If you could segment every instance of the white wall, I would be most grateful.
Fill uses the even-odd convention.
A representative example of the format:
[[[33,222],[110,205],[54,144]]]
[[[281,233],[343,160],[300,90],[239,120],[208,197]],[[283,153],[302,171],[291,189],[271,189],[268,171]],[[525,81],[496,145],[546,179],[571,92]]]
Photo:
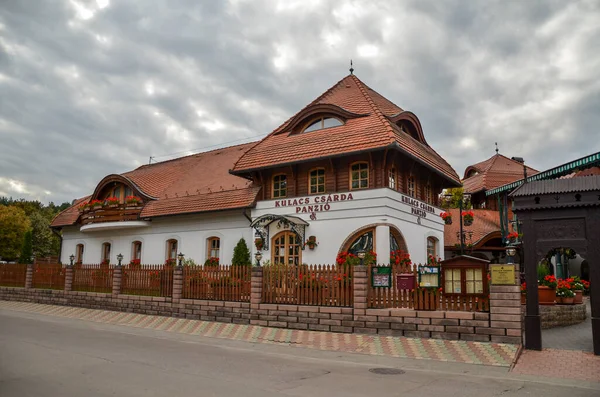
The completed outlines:
[[[432,236],[438,239],[438,255],[443,256],[443,237],[444,227],[443,220],[438,216],[443,210],[433,207],[434,213],[427,213],[425,218],[420,218],[412,213],[412,207],[402,201],[402,194],[387,188],[352,192],[353,200],[331,202],[329,211],[315,213],[317,219],[311,220],[310,213],[297,213],[297,207],[301,208],[305,205],[278,207],[274,204],[279,200],[270,200],[258,202],[256,208],[252,210],[252,219],[268,214],[297,216],[309,223],[306,229],[306,236],[315,235],[319,244],[313,251],[307,248],[302,252],[302,262],[312,264],[333,264],[340,249],[346,238],[365,227],[380,224],[392,224],[402,233],[413,262],[420,263],[425,263],[427,258],[427,237]],[[379,262],[387,262],[389,258],[389,249],[386,244],[377,243],[381,250],[387,252],[377,252]],[[283,229],[277,229],[276,222],[270,225],[270,240]],[[269,242],[269,250],[263,250],[263,261],[271,259],[271,242]],[[295,199],[311,198],[312,204],[315,196],[308,196]],[[389,236],[377,236],[376,239],[387,238]],[[253,246],[253,255],[256,250]]]
[[[178,251],[182,252],[186,258],[192,258],[198,263],[203,263],[207,256],[207,237],[216,236],[221,239],[220,248],[221,263],[230,265],[234,247],[240,238],[245,238],[249,248],[253,245],[252,233],[249,226],[250,222],[240,211],[215,212],[207,214],[187,215],[158,218],[152,219],[150,227],[104,231],[90,231],[83,233],[79,231],[79,226],[68,227],[63,229],[63,243],[61,257],[63,263],[69,263],[69,256],[76,253],[76,244],[84,243],[84,252],[83,263],[99,263],[101,259],[101,247],[104,242],[112,243],[111,256],[111,263],[116,263],[117,254],[122,253],[124,257],[123,263],[129,263],[132,253],[132,242],[137,240],[142,242],[142,263],[149,264],[161,264],[165,262],[166,256],[166,241],[170,239],[178,239]]]

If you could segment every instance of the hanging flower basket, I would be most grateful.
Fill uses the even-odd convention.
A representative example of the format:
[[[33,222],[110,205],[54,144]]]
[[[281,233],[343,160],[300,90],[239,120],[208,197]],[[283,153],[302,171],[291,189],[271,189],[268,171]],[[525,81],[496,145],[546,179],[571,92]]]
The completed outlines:
[[[445,224],[449,225],[452,224],[452,217],[451,213],[447,212],[442,212],[440,215],[440,217],[444,220]]]
[[[463,211],[462,214],[463,220],[463,224],[466,226],[471,226],[473,222],[474,218],[474,212],[470,210],[466,211]]]
[[[317,245],[318,247],[318,243],[316,239],[316,236],[309,236],[308,240],[306,242],[305,240],[304,246],[308,246],[312,251]]]
[[[264,245],[264,239],[260,237],[259,238],[255,238],[254,243],[257,250],[261,251]]]
[[[516,243],[519,237],[518,233],[516,232],[510,232],[506,237],[507,240],[511,243]]]

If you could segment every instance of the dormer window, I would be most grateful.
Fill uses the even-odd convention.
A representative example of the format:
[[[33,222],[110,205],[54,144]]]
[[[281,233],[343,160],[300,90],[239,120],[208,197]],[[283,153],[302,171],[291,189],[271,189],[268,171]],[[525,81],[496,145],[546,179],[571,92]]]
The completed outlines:
[[[326,128],[334,127],[343,125],[343,122],[336,118],[324,116],[312,121],[302,132],[310,132]]]

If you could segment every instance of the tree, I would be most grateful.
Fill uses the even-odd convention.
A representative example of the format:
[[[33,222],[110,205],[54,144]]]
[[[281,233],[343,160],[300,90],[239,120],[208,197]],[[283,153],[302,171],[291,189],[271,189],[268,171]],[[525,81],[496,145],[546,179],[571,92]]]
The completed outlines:
[[[19,261],[19,263],[23,263],[27,264],[32,263],[33,250],[32,247],[32,232],[28,230],[25,234],[20,256]]]
[[[29,217],[32,230],[32,240],[33,252],[37,258],[44,257],[58,254],[54,252],[54,251],[58,238],[53,234],[50,228],[50,224],[51,220],[39,211],[35,211]]]
[[[232,265],[243,265],[247,266],[252,264],[249,250],[246,242],[244,238],[241,238],[236,245],[234,249],[232,261]]]
[[[459,208],[459,204],[463,198],[464,191],[462,187],[454,188],[446,189],[445,194],[452,196],[448,198],[443,196],[442,197],[442,205],[441,205],[443,209],[455,208]],[[463,203],[463,209],[470,208],[470,202],[465,202],[467,203]]]
[[[22,209],[11,206],[0,206],[0,258],[8,260],[15,260],[20,254],[25,234],[30,229],[30,222],[25,213]]]

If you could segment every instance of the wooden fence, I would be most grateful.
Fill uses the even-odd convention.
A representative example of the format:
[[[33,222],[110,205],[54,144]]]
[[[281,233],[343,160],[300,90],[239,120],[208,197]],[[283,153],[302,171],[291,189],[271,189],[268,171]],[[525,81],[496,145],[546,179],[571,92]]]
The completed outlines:
[[[219,300],[241,302],[250,302],[251,280],[251,266],[232,266],[220,265],[218,266],[185,266],[183,272],[184,281],[183,288],[183,298],[192,299]]]
[[[352,281],[353,271],[352,267],[348,267],[333,265],[303,265],[297,266],[272,265],[263,267],[263,290],[262,303],[269,303],[330,306],[353,306],[353,285]]]
[[[489,297],[485,295],[466,295],[444,294],[439,289],[431,288],[398,289],[398,275],[404,274],[405,275],[409,274],[413,275],[415,282],[418,283],[418,269],[416,265],[399,265],[393,264],[391,277],[392,287],[372,287],[372,270],[373,265],[369,265],[368,272],[367,306],[370,308],[405,308],[419,310],[471,311],[485,312],[489,311]]]
[[[122,270],[121,289],[122,294],[151,296],[164,297],[172,297],[173,287],[173,277],[174,267],[163,265],[142,265],[141,267],[137,266],[133,268],[125,265]]]
[[[0,286],[19,287],[24,287],[25,283],[27,268],[27,264],[0,264]]]
[[[51,289],[58,289],[56,290],[64,289],[66,270],[61,264],[35,264],[33,270],[32,288]]]
[[[108,293],[112,292],[113,279],[114,265],[95,264],[86,264],[84,265],[75,265],[73,269],[73,274],[72,291],[78,291]]]

